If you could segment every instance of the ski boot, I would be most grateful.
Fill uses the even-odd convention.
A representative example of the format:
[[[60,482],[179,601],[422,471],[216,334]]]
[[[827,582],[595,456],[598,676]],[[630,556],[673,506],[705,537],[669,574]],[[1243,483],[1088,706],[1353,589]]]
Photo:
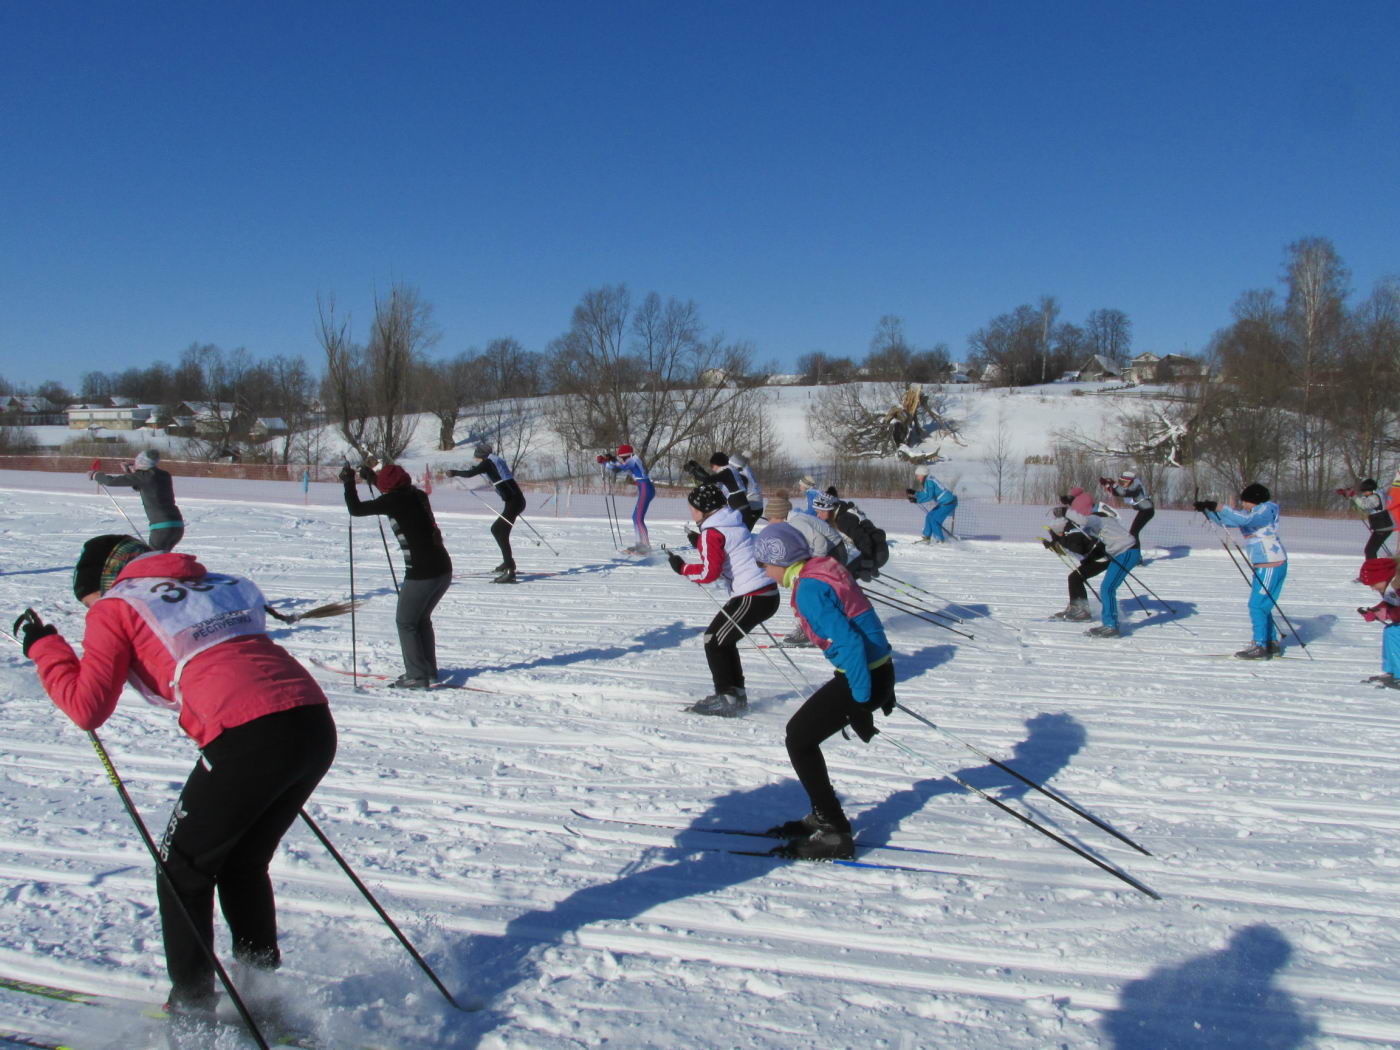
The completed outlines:
[[[490,582],[494,584],[513,584],[518,582],[514,567],[508,567],[503,570],[495,577]]]
[[[389,688],[412,690],[428,690],[432,684],[429,678],[423,677],[411,676],[405,673],[389,684]]]
[[[1083,622],[1091,620],[1092,616],[1087,599],[1073,599],[1063,611],[1052,615],[1051,619],[1061,619],[1073,622]]]
[[[781,644],[785,646],[796,647],[811,647],[813,644],[800,627],[781,638]]]
[[[854,847],[849,821],[842,815],[831,817],[815,810],[799,823],[806,825],[810,820],[812,827],[793,837],[787,844],[771,851],[773,855],[793,859],[820,860],[854,859]]]
[[[1274,654],[1271,650],[1268,645],[1256,643],[1249,647],[1234,654],[1236,658],[1248,660],[1256,660],[1260,659],[1265,660],[1271,659]]]
[[[1283,649],[1281,645],[1278,641],[1274,640],[1268,643],[1267,648],[1271,656],[1283,657]]]
[[[1120,630],[1115,626],[1101,625],[1087,630],[1085,635],[1098,638],[1117,638],[1121,637]]]
[[[800,819],[787,821],[781,824],[768,829],[764,832],[766,836],[791,840],[795,838],[804,837],[823,826],[823,818],[813,810]]]
[[[688,709],[692,713],[722,717],[738,717],[747,711],[747,699],[746,692],[742,687],[728,692],[715,693],[697,702]]]
[[[1362,681],[1363,682],[1386,688],[1396,689],[1400,689],[1400,680],[1397,680],[1395,676],[1389,673],[1384,673],[1377,675],[1370,676]]]

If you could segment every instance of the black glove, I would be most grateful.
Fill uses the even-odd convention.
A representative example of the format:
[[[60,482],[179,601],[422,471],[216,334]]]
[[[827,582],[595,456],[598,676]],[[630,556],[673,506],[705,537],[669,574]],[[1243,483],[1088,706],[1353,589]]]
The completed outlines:
[[[1215,512],[1218,508],[1218,502],[1213,500],[1206,500],[1204,501],[1196,501],[1194,504],[1194,509],[1199,512]]]
[[[689,460],[683,467],[700,485],[710,481],[711,475],[694,460]]]
[[[376,472],[367,464],[362,464],[359,468],[358,472],[361,479],[372,486],[376,484]]]
[[[1112,488],[1113,484],[1111,479],[1105,477],[1101,477],[1098,479],[1101,486]]]
[[[346,484],[354,484],[356,475],[353,468],[347,464],[339,471],[338,476],[339,480]]]
[[[909,502],[914,503],[918,502],[914,494],[910,494],[907,498]]]
[[[668,561],[673,571],[679,575],[683,574],[683,571],[686,563],[680,556],[671,551],[668,555]]]
[[[1059,498],[1060,503],[1067,505],[1071,504],[1073,502],[1071,497],[1068,495],[1061,495],[1057,498]]]
[[[1064,518],[1066,514],[1066,507],[1062,506],[1058,506],[1051,509],[1052,516],[1056,518]]]
[[[748,502],[746,493],[742,491],[738,491],[730,494],[726,497],[726,503],[730,508],[741,511],[747,508]]]
[[[839,499],[839,495],[835,486],[829,486],[826,491],[826,494]]]
[[[28,658],[31,647],[41,638],[57,634],[57,628],[50,624],[44,624],[38,616],[32,609],[26,609],[14,622],[12,629],[12,634],[21,640],[23,655]]]
[[[915,495],[915,490],[911,488],[906,488],[905,492],[911,496]]]
[[[875,572],[873,564],[863,560],[853,571],[853,575],[861,582],[869,582],[874,578]]]
[[[692,548],[698,549],[699,532],[687,529],[686,534]]]

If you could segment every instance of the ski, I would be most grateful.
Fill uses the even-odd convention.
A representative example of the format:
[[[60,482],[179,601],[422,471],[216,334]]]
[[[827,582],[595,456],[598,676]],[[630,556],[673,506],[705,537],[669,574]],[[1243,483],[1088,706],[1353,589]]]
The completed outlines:
[[[732,835],[766,839],[776,842],[780,840],[764,831],[723,827],[685,827],[648,822],[625,820],[594,815],[577,809],[570,809],[574,815],[591,822],[677,832],[687,832],[692,831],[710,834]],[[936,856],[955,856],[950,852],[928,848],[901,846],[890,844],[879,844],[856,840],[853,846],[867,851],[878,850]]]
[[[783,856],[769,851],[736,849],[717,846],[683,847],[688,851],[760,858],[783,864],[799,863],[830,864],[848,867],[928,874],[957,874],[932,868],[865,860],[836,858],[826,859],[812,859]],[[578,837],[587,837],[570,826],[564,825],[565,830]],[[753,832],[744,832],[740,834],[760,835]],[[695,830],[715,830],[711,829],[690,829]]]
[[[391,675],[361,671],[356,672],[346,668],[337,667],[315,658],[308,658],[308,662],[318,669],[345,676],[367,679],[366,685],[380,687],[395,680]],[[497,694],[497,691],[465,684],[441,681],[431,685],[425,690],[410,690],[409,692],[422,691],[429,692],[442,689],[457,689]]]

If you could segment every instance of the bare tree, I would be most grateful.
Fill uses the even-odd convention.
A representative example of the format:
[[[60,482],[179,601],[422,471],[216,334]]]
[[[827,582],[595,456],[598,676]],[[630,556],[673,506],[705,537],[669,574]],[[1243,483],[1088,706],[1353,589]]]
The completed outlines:
[[[461,354],[447,360],[423,363],[419,386],[422,391],[421,406],[438,420],[438,449],[448,451],[456,447],[456,434],[459,423],[471,407],[492,399],[499,388],[495,383],[485,378],[487,370],[481,358],[469,352]]]
[[[710,433],[713,420],[732,403],[750,401],[757,381],[751,375],[751,350],[744,344],[727,344],[718,336],[707,336],[696,304],[649,294],[635,313],[625,285],[588,290],[574,311],[570,330],[551,344],[552,425],[579,467],[588,452],[625,440],[655,469],[655,464]]]
[[[1293,390],[1292,403],[1296,411],[1297,493],[1312,504],[1320,502],[1330,488],[1328,455],[1332,426],[1320,413],[1325,397],[1323,387],[1330,381],[1344,332],[1348,273],[1329,239],[1314,237],[1293,242],[1286,248],[1285,277],[1288,292],[1283,314]]]
[[[1098,309],[1089,314],[1084,325],[1091,353],[1099,355],[1119,368],[1125,365],[1131,350],[1131,322],[1126,313],[1116,309]]]
[[[419,374],[418,365],[423,353],[437,341],[438,337],[431,320],[432,308],[415,289],[401,283],[394,283],[387,297],[376,296],[374,317],[365,353],[365,362],[372,408],[366,433],[367,442],[382,460],[393,461],[405,451],[412,440],[416,418],[411,414]]]
[[[323,303],[318,295],[317,339],[326,355],[326,369],[322,389],[322,398],[331,419],[344,440],[362,457],[368,454],[367,434],[371,412],[369,382],[363,348],[351,341],[348,320],[336,317],[335,299],[332,295]]]
[[[1003,501],[1004,489],[1013,460],[1013,452],[1010,433],[1004,405],[998,405],[996,427],[992,441],[981,459],[990,472],[994,482],[996,499],[999,504]]]
[[[1052,339],[1059,308],[1055,298],[1049,295],[1042,295],[1039,305],[1041,368],[1040,383],[1046,383],[1049,379],[1049,367]],[[1000,485],[998,485],[998,502],[1000,502]]]

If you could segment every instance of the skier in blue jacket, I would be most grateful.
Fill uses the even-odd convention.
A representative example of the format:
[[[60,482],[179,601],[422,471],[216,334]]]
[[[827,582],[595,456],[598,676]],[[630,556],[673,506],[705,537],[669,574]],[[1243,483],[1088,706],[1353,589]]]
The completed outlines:
[[[892,650],[877,614],[849,571],[836,558],[814,557],[803,535],[791,525],[781,522],[768,525],[755,539],[755,558],[769,577],[781,586],[792,588],[792,606],[800,626],[834,666],[836,675],[811,695],[786,724],[786,745],[791,763],[813,806],[808,816],[771,828],[769,834],[790,840],[774,854],[804,859],[849,859],[854,855],[851,826],[832,787],[820,744],[848,724],[865,743],[875,737],[874,710],[891,713],[896,703]]]
[[[650,504],[655,496],[655,487],[648,474],[645,466],[630,444],[620,444],[616,454],[605,453],[598,456],[597,460],[608,472],[625,474],[636,484],[637,498],[632,517],[637,539],[635,546],[627,549],[627,553],[646,554],[651,551],[645,517]]]
[[[1246,486],[1239,495],[1241,509],[1237,510],[1229,505],[1221,506],[1214,500],[1195,502],[1195,508],[1215,523],[1239,528],[1246,545],[1245,554],[1250,564],[1252,578],[1249,608],[1253,631],[1251,646],[1234,654],[1241,659],[1269,659],[1283,652],[1272,616],[1285,581],[1288,567],[1287,553],[1278,535],[1279,509],[1266,486],[1256,482]]]
[[[942,523],[955,512],[959,498],[950,490],[941,485],[931,474],[927,465],[919,465],[915,471],[915,478],[920,487],[917,491],[911,488],[906,490],[910,500],[926,510],[922,536],[920,543],[943,542],[951,533]]]

